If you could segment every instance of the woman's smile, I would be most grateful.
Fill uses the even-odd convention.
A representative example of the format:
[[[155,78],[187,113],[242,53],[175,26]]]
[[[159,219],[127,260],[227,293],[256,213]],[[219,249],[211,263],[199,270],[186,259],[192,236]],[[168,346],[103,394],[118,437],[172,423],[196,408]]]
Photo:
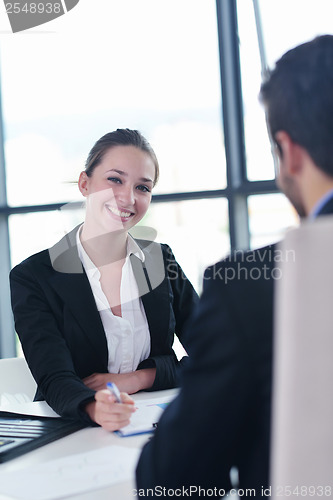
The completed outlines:
[[[106,205],[106,208],[114,215],[115,215],[120,218],[125,220],[129,220],[130,218],[131,217],[135,215],[134,212],[128,211],[125,209],[120,209],[117,207],[109,205]]]

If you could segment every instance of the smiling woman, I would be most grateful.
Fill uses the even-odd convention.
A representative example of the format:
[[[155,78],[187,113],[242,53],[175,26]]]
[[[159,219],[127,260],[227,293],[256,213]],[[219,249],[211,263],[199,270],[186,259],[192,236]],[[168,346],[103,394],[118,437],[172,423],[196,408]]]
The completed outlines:
[[[123,404],[117,404],[105,387],[108,382],[115,382],[121,390],[130,394],[143,389],[160,389],[177,386],[179,365],[185,362],[186,357],[178,361],[172,348],[175,333],[184,346],[184,326],[197,302],[197,295],[167,245],[133,238],[128,232],[145,216],[151,202],[152,190],[158,178],[159,168],[155,153],[145,139],[137,130],[119,129],[104,136],[96,142],[88,157],[85,171],[81,172],[78,184],[80,192],[86,199],[86,211],[84,223],[73,230],[52,248],[31,256],[13,269],[10,276],[12,304],[16,327],[26,359],[38,385],[37,399],[45,399],[59,415],[74,418],[81,418],[91,423],[95,422],[109,430],[115,430],[127,424],[133,409],[133,400],[126,394],[122,395]]]
[[[81,194],[87,198],[86,217],[82,237],[87,239],[101,231],[105,233],[123,227],[129,229],[139,222],[146,213],[151,201],[151,191],[157,180],[158,174],[158,163],[155,155],[142,136],[137,131],[119,130],[104,136],[96,143],[87,161],[86,170],[80,174],[79,187]],[[111,220],[115,221],[112,227]],[[105,218],[105,211],[108,218]]]

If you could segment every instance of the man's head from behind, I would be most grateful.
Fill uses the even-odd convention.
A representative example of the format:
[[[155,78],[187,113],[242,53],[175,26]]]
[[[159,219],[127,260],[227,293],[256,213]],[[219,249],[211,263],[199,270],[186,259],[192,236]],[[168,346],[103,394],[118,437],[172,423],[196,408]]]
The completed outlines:
[[[301,216],[307,214],[315,200],[309,201],[310,182],[308,173],[304,178],[304,165],[315,167],[305,172],[313,171],[323,179],[333,180],[333,35],[325,35],[316,38],[293,49],[284,54],[278,62],[266,81],[262,84],[260,97],[265,106],[271,135],[278,148],[280,159],[280,173],[278,181],[282,189],[289,198]]]

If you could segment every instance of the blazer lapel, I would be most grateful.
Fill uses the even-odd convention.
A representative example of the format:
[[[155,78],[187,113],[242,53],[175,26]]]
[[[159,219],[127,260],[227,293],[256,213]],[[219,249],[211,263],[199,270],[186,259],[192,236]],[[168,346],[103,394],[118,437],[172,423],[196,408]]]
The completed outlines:
[[[78,228],[75,228],[49,251],[52,266],[54,271],[51,275],[50,279],[50,283],[58,294],[71,310],[74,317],[100,358],[104,366],[107,366],[108,352],[105,334],[103,326],[88,279],[78,255],[76,243],[76,233]]]
[[[134,255],[131,255],[131,262],[147,318],[151,337],[151,353],[157,353],[162,352],[166,337],[168,333],[170,317],[170,302],[168,282],[165,276],[165,268],[161,245],[154,243],[145,241],[144,246],[141,241],[137,241],[145,255],[145,261],[143,264],[140,259]]]

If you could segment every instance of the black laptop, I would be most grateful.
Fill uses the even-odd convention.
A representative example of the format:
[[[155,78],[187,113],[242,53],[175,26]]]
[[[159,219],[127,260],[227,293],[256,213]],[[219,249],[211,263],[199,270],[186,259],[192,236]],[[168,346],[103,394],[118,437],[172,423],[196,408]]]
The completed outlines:
[[[41,417],[30,416],[4,412],[0,412],[0,463],[10,460],[37,448],[67,435],[85,427],[87,425],[79,421],[61,418]]]

